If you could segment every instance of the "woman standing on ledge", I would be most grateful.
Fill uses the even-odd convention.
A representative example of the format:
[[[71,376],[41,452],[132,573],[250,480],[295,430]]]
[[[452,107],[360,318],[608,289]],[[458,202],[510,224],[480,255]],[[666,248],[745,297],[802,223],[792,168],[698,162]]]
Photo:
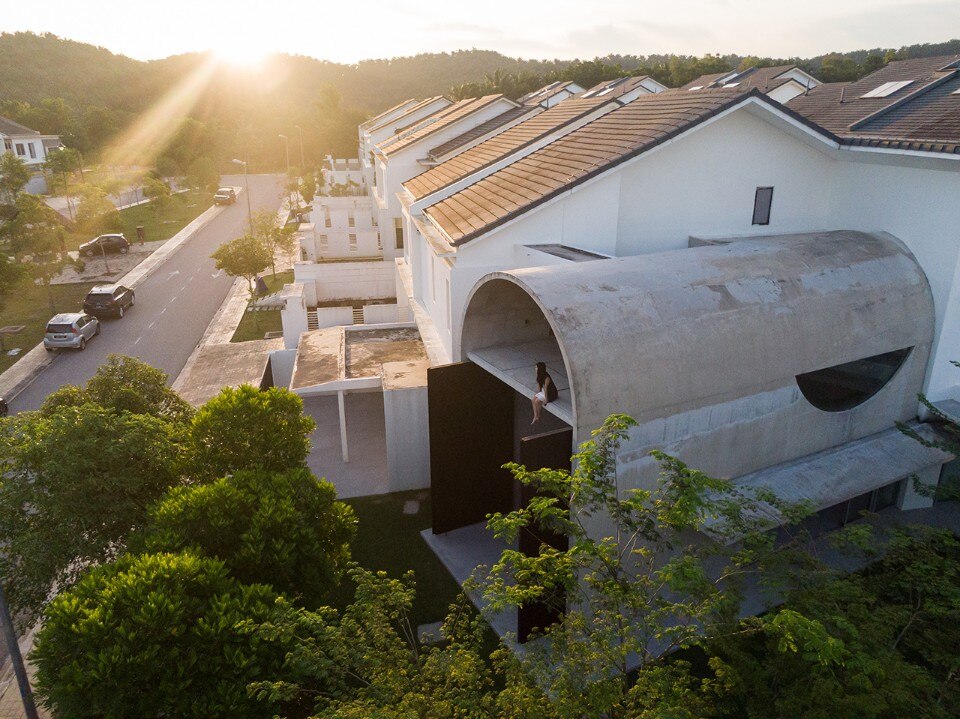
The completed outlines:
[[[536,365],[536,378],[538,390],[532,399],[532,404],[534,416],[531,425],[539,421],[542,407],[552,401],[556,400],[558,396],[558,391],[552,379],[546,370],[546,366],[544,362],[538,362]]]

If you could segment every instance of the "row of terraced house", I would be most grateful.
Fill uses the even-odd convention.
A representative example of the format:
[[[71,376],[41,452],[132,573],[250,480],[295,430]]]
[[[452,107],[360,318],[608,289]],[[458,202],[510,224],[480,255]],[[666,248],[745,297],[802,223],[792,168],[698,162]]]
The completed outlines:
[[[340,433],[343,463],[364,451],[351,440],[351,403],[364,401],[365,421],[384,422],[387,491],[431,488],[434,548],[443,556],[459,553],[464,565],[490,560],[497,552],[482,528],[486,514],[512,508],[520,495],[500,466],[514,460],[564,467],[575,447],[612,412],[628,413],[638,421],[617,455],[619,489],[652,486],[659,472],[648,451],[659,448],[704,471],[814,505],[811,527],[824,532],[856,519],[863,509],[941,520],[945,510],[907,480],[915,475],[930,486],[957,481],[953,456],[898,432],[898,421],[933,439],[939,430],[917,398],[922,392],[948,417],[960,415],[960,297],[960,56],[897,61],[855,82],[825,84],[797,67],[785,66],[709,75],[672,90],[646,76],[613,80],[585,90],[571,82],[554,83],[515,101],[500,94],[456,101],[440,96],[403,102],[360,125],[358,157],[327,160],[324,185],[299,233],[302,257],[282,295],[285,349],[270,356],[273,379],[305,397],[325,396]],[[560,392],[539,423],[530,426],[536,362],[545,362]]]

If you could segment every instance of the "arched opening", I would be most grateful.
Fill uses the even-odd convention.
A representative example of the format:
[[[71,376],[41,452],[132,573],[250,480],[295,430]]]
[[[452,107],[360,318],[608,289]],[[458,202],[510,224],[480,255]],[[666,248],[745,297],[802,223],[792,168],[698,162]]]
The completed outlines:
[[[460,348],[462,360],[476,363],[521,394],[531,396],[536,392],[535,363],[543,361],[559,392],[557,401],[547,406],[546,410],[567,425],[574,426],[574,399],[571,391],[570,378],[562,348],[548,320],[535,300],[518,284],[507,279],[493,278],[478,287],[468,302],[464,317]]]
[[[876,355],[802,374],[796,376],[797,385],[808,402],[819,409],[828,412],[840,412],[855,408],[875,395],[889,382],[901,367],[913,348],[909,347]]]

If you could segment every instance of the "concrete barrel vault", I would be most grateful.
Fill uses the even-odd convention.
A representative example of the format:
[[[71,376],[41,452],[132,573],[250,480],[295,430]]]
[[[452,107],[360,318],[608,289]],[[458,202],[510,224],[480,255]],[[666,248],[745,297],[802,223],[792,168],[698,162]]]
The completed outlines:
[[[638,461],[654,446],[677,452],[684,460],[722,476],[735,476],[864,437],[915,416],[934,331],[933,301],[925,273],[903,243],[888,234],[839,231],[749,238],[662,253],[491,273],[477,282],[466,303],[456,355],[463,359],[486,356],[522,343],[556,341],[566,374],[575,442],[581,442],[613,412],[627,412],[641,423],[621,459]],[[887,384],[866,402],[847,411],[827,412],[812,406],[798,389],[796,376],[909,347],[913,349]]]

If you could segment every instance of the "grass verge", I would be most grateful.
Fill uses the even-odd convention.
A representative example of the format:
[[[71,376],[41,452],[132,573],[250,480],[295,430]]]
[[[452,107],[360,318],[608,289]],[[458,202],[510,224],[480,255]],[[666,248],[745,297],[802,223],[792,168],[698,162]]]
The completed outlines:
[[[265,332],[282,331],[281,315],[280,310],[266,310],[253,312],[244,312],[240,322],[230,342],[239,342],[264,339]],[[284,285],[293,281],[293,271],[286,271],[271,275],[265,275],[263,278],[268,288],[269,294],[279,291]]]
[[[46,324],[52,315],[58,312],[80,311],[83,299],[94,283],[81,283],[62,285],[56,285],[51,288],[56,310],[51,312],[46,289],[29,283],[25,283],[8,298],[5,306],[0,313],[0,326],[25,325],[25,329],[20,334],[4,336],[5,348],[20,347],[22,351],[14,357],[0,352],[0,373],[10,367],[26,353],[42,340]]]

